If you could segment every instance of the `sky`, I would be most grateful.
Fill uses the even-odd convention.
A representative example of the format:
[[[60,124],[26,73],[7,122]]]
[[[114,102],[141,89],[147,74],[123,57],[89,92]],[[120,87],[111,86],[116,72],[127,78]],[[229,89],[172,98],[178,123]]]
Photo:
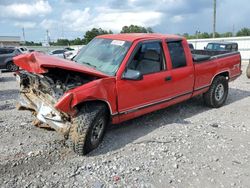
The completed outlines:
[[[113,31],[114,33],[118,33],[124,25],[129,25],[134,24],[146,27],[152,27],[154,31],[158,33],[181,34],[186,33],[193,34],[198,30],[201,32],[212,32],[213,14],[213,0],[121,0],[31,0],[0,0],[0,36],[22,36],[22,28],[24,28],[26,40],[30,41],[43,42],[46,38],[46,30],[48,30],[51,39],[55,40],[59,38],[64,38],[73,39],[77,37],[83,38],[85,32],[95,27]],[[217,32],[236,31],[244,27],[250,27],[250,22],[248,18],[250,14],[249,0],[217,0]]]

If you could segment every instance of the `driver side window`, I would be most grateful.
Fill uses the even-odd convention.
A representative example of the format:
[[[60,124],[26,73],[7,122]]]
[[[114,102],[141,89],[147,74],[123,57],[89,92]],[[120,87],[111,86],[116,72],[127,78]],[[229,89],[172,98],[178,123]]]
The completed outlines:
[[[141,44],[134,56],[131,62],[129,63],[128,68],[134,70],[140,71],[143,75],[159,72],[163,70],[165,70],[165,60],[162,48],[162,43],[157,41],[158,42],[149,42]]]

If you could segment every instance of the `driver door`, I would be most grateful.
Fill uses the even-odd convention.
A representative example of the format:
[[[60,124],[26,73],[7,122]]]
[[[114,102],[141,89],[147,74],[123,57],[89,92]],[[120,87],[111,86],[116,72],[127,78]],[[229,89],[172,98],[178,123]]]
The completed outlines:
[[[160,104],[164,100],[171,96],[171,71],[167,71],[166,62],[162,44],[162,41],[149,41],[145,42],[139,43],[132,54],[133,54],[129,61],[127,65],[127,69],[138,70],[143,74],[143,78],[140,80],[131,80],[121,79],[117,80],[118,104],[118,108],[120,115],[121,121],[131,118],[135,117],[146,112],[149,112],[154,110],[155,105]]]

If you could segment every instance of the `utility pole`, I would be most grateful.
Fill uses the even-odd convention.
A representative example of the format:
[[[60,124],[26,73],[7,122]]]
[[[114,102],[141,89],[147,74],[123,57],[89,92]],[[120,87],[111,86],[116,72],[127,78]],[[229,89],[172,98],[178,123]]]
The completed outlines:
[[[50,43],[49,30],[47,28],[46,33],[47,41],[48,45]]]
[[[215,38],[216,28],[216,0],[213,0],[213,10],[214,8],[213,13],[213,38]]]
[[[233,28],[232,37],[236,36],[235,35],[235,25],[233,23]]]
[[[25,33],[24,26],[22,29],[23,36],[24,44],[26,44]]]
[[[62,23],[62,39],[65,39],[64,34],[64,25]]]

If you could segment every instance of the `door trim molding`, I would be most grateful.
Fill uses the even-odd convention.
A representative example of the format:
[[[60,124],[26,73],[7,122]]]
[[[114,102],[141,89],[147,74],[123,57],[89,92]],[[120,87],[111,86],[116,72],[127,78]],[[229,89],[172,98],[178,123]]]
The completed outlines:
[[[194,92],[192,91],[188,91],[190,92],[186,92],[182,94],[180,94],[176,96],[169,98],[164,99],[159,101],[144,105],[131,109],[119,112],[118,115],[122,115],[131,113],[136,111],[141,110],[145,108],[146,108],[157,105],[174,100],[178,98],[182,97],[186,95],[192,94]]]

